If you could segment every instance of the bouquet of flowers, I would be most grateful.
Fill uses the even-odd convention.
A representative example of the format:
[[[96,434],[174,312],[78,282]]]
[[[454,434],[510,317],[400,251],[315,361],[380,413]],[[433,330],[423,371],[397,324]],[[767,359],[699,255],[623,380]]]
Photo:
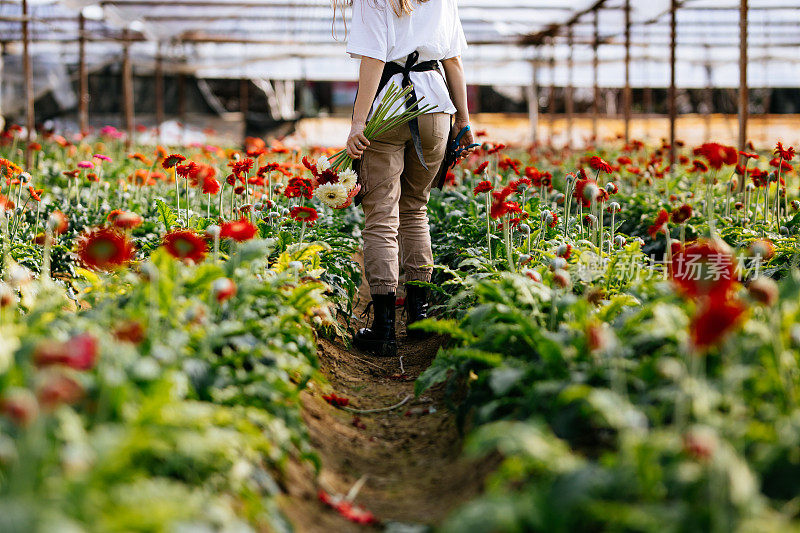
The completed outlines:
[[[307,158],[303,158],[303,165],[312,172],[313,177],[307,188],[309,199],[312,195],[324,204],[334,209],[343,209],[349,206],[361,190],[357,175],[353,168],[353,160],[347,154],[346,149],[333,154],[332,161],[323,155],[313,163]],[[364,135],[371,140],[392,128],[406,123],[416,117],[434,109],[436,105],[419,106],[420,99],[408,108],[404,108],[411,95],[412,86],[401,90],[395,84],[391,84],[378,105],[373,115],[365,126]],[[389,115],[402,106],[404,110],[401,114]]]
[[[404,124],[421,115],[429,112],[437,107],[434,103],[423,107],[419,107],[424,97],[419,98],[411,107],[405,108],[406,102],[411,98],[412,86],[400,89],[393,82],[388,88],[378,105],[372,117],[367,121],[363,134],[371,141],[385,132],[397,126]],[[332,156],[331,168],[335,170],[343,170],[352,169],[353,160],[344,149]],[[401,113],[392,116],[389,114],[402,106],[406,109]]]

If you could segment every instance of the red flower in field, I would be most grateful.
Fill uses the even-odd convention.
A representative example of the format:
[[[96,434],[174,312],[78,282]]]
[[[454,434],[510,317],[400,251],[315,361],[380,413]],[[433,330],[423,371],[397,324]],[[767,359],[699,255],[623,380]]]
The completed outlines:
[[[220,238],[231,238],[237,242],[241,242],[252,239],[258,231],[256,226],[252,224],[249,220],[243,218],[239,220],[223,223],[221,229]]]
[[[318,219],[317,211],[314,208],[298,206],[293,208],[290,212],[290,216],[297,221],[300,222],[312,223]]]
[[[746,310],[745,305],[735,299],[713,298],[705,301],[693,318],[690,325],[691,335],[693,345],[698,348],[707,348],[716,344],[737,324]]]
[[[115,227],[122,229],[132,229],[137,227],[143,223],[143,218],[138,214],[128,211],[122,211],[117,213],[112,222]]]
[[[613,169],[610,164],[598,156],[592,156],[589,163],[592,169],[600,171],[605,172],[610,174],[613,173]]]
[[[219,181],[212,175],[205,175],[202,180],[202,193],[207,194],[215,195],[219,193],[221,189],[221,185]]]
[[[4,414],[20,427],[26,427],[37,418],[39,409],[36,398],[29,390],[20,388],[8,390],[0,401],[0,411]]]
[[[749,247],[749,251],[753,256],[761,258],[763,260],[769,260],[775,255],[775,246],[769,239],[759,239],[752,242]]]
[[[506,156],[505,158],[498,162],[498,167],[504,170],[508,170],[510,167],[519,176],[519,168],[522,163],[518,160],[513,160]]]
[[[711,168],[718,170],[724,165],[735,165],[738,161],[738,152],[735,148],[717,143],[705,143],[694,150],[694,155],[703,156],[708,161]]]
[[[78,164],[77,165],[79,169],[93,169],[94,167],[94,163],[90,161],[86,160],[85,160],[78,162]]]
[[[189,260],[195,263],[199,263],[204,260],[207,250],[207,245],[206,241],[191,230],[174,230],[165,235],[162,243],[169,254],[178,259],[185,260]]]
[[[479,165],[473,172],[474,175],[479,175],[484,173],[488,165],[488,161],[485,161]]]
[[[733,287],[736,280],[734,259],[728,247],[721,241],[704,239],[686,247],[686,249],[673,256],[672,263],[672,279],[675,284],[684,294],[694,298],[706,296],[717,298],[726,296]]]
[[[152,163],[151,162],[146,156],[141,153],[137,152],[129,154],[128,153],[128,158],[133,160],[137,160],[146,165],[150,165]]]
[[[14,202],[5,196],[4,197],[1,193],[0,196],[0,209],[4,210],[5,211],[13,211],[15,207],[15,206]]]
[[[84,390],[80,383],[70,376],[59,372],[55,372],[47,376],[37,389],[37,395],[40,405],[44,408],[50,410],[62,404],[74,404],[83,398],[84,394]]]
[[[62,174],[68,177],[69,178],[75,178],[79,175],[80,171],[81,170],[76,169],[74,170],[66,171],[62,171]]]
[[[238,161],[230,161],[228,165],[232,170],[232,172],[238,176],[242,174],[246,174],[253,168],[254,164],[253,159],[249,158],[245,158]]]
[[[97,340],[91,334],[85,333],[73,337],[65,342],[46,341],[39,344],[34,351],[33,357],[35,364],[40,367],[55,365],[63,365],[78,370],[90,370],[95,364],[98,352]]]
[[[774,154],[775,155],[786,161],[789,161],[793,160],[795,153],[795,149],[792,147],[784,148],[781,142],[778,142],[775,149]]]
[[[335,407],[343,407],[349,405],[349,398],[339,396],[332,392],[333,393],[326,395],[321,396],[326,402]]]
[[[545,211],[542,215],[543,220],[551,229],[556,227],[558,223],[558,216],[556,211]]]
[[[276,171],[280,169],[280,165],[276,162],[272,162],[262,166],[257,170],[257,175],[263,176],[271,172]]]
[[[626,156],[621,156],[617,158],[617,163],[622,166],[623,165],[630,165],[632,164],[632,160],[630,157]]]
[[[237,292],[237,288],[234,282],[228,278],[218,278],[212,283],[211,290],[212,294],[219,304],[234,296]]]
[[[30,186],[27,188],[29,189],[29,193],[32,199],[33,199],[37,202],[41,201],[41,197],[40,196],[43,191],[43,189],[35,189],[34,187]]]
[[[478,183],[475,187],[473,191],[476,195],[481,193],[485,193],[493,190],[492,184],[488,181],[485,180]]]
[[[765,186],[768,182],[768,172],[757,168],[753,168],[748,171],[750,175],[752,183],[757,187],[761,187]]]
[[[699,160],[695,160],[694,159],[692,168],[689,169],[688,172],[693,173],[704,173],[708,171],[708,167],[706,164]]]
[[[236,179],[234,175],[233,174],[229,174],[226,178],[225,180],[228,185],[233,186],[235,185],[236,181]]]
[[[47,223],[53,234],[54,235],[59,235],[63,233],[67,230],[69,226],[69,222],[65,214],[60,211],[56,210],[49,215]]]
[[[563,244],[558,247],[556,251],[556,255],[566,260],[571,256],[572,246],[569,244]]]
[[[574,197],[581,201],[583,207],[591,207],[593,201],[597,200],[601,191],[595,180],[591,179],[581,179],[576,182]]]
[[[793,170],[792,165],[785,160],[776,157],[770,160],[769,165],[776,168],[780,167],[780,170],[786,172]]]
[[[145,332],[141,323],[136,320],[131,320],[124,322],[118,326],[113,330],[113,334],[116,339],[120,341],[139,345],[145,338]]]
[[[289,179],[284,194],[287,198],[294,198],[302,196],[308,199],[312,198],[314,190],[314,187],[311,180],[297,176],[296,176]]]
[[[169,169],[174,167],[180,163],[186,160],[186,158],[179,154],[171,154],[164,157],[162,163],[162,167],[165,169]]]
[[[241,186],[236,186],[234,189],[234,193],[238,195],[240,195],[244,193],[245,191],[245,187],[240,185]]]
[[[522,209],[517,202],[509,201],[495,201],[492,205],[490,211],[490,216],[495,219],[499,218],[507,214],[514,213],[521,213]]]
[[[743,151],[738,151],[739,155],[745,158],[745,160],[752,159],[757,160],[761,157],[757,154]]]
[[[673,223],[677,224],[681,224],[685,222],[692,217],[692,210],[691,206],[687,204],[683,204],[672,212],[671,218]]]
[[[77,252],[82,262],[88,267],[101,270],[106,270],[124,265],[133,259],[133,247],[125,236],[116,231],[109,228],[98,228],[81,237],[78,243]]]
[[[656,219],[653,225],[648,228],[648,233],[651,238],[655,239],[659,233],[667,231],[667,223],[669,220],[669,214],[665,209],[661,209],[658,214]]]
[[[498,143],[487,149],[487,153],[489,154],[493,154],[498,152],[503,149],[507,146],[501,143]]]
[[[703,430],[702,428],[691,431],[683,436],[683,451],[693,458],[705,461],[711,459],[718,445],[716,437],[710,429]]]

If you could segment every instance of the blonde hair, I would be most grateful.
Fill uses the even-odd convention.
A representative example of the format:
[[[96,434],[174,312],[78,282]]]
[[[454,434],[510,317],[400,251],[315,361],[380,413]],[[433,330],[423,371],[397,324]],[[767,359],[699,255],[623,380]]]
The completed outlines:
[[[398,18],[402,16],[411,14],[416,3],[423,3],[429,0],[382,0],[391,3],[392,9],[395,14]],[[333,9],[332,28],[332,37],[336,40],[335,28],[334,28],[336,17],[337,7],[341,8],[342,18],[345,28],[345,39],[347,35],[347,24],[344,7],[353,5],[353,0],[331,0]],[[361,0],[375,2],[381,0]]]

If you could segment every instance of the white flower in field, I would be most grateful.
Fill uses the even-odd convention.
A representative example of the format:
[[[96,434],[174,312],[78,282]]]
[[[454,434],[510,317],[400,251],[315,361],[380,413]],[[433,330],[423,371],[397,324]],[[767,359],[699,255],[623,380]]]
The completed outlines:
[[[316,165],[317,169],[318,172],[322,172],[329,169],[330,167],[330,163],[328,159],[325,155],[323,155],[318,158]]]
[[[357,182],[357,176],[356,172],[352,169],[348,169],[343,171],[339,175],[339,184],[343,185],[348,191],[352,190],[355,186]]]
[[[326,205],[333,208],[337,208],[343,204],[348,200],[348,189],[339,183],[329,183],[318,186],[314,194],[318,199]]]

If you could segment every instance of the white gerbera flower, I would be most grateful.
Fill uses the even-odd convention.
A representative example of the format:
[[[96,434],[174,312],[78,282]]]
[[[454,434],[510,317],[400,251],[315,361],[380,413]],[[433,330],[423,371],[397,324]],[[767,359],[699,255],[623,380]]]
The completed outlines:
[[[314,194],[318,199],[326,205],[333,208],[337,208],[343,204],[348,200],[348,191],[342,184],[336,183],[329,183],[318,186]]]
[[[355,186],[357,182],[357,175],[355,171],[351,169],[343,170],[339,175],[338,183],[345,187],[347,191],[351,191]]]
[[[330,163],[327,157],[323,155],[318,158],[316,165],[317,169],[318,172],[322,172],[329,169],[330,167]]]

